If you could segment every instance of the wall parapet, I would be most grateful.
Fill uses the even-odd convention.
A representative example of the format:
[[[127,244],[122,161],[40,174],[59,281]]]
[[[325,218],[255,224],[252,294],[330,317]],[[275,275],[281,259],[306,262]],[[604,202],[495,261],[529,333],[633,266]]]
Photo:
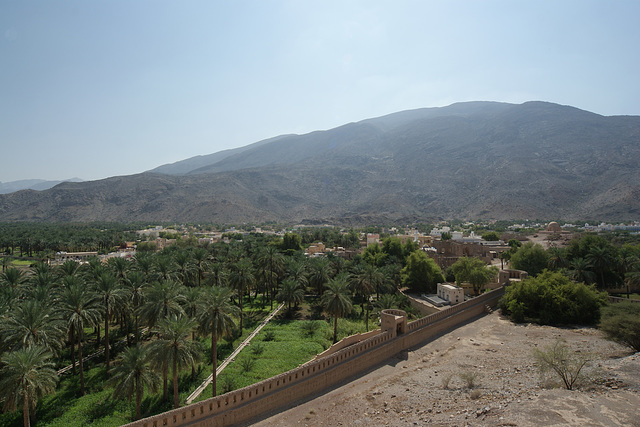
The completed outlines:
[[[359,342],[377,335],[381,333],[381,330],[377,329],[364,333],[360,333],[349,336],[344,338],[335,344],[331,346],[323,352],[316,355],[312,361],[317,360],[323,358],[340,350],[344,348],[352,345]]]
[[[405,316],[406,333],[398,334],[398,327],[380,331],[374,335],[350,345],[324,357],[313,360],[291,370],[249,386],[212,398],[140,420],[126,425],[126,427],[153,427],[180,426],[195,423],[202,423],[212,427],[220,427],[245,422],[291,404],[315,393],[320,392],[350,377],[360,374],[399,353],[483,313],[485,305],[494,305],[504,293],[504,288],[499,288],[422,319],[407,323]],[[397,316],[396,312],[407,314],[399,310],[391,310],[390,316]]]

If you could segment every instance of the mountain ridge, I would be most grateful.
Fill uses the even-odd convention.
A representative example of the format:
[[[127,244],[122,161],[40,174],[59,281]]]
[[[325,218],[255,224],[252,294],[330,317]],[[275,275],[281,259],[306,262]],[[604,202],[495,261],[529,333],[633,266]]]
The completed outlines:
[[[446,218],[478,218],[511,219],[538,218],[637,220],[640,216],[640,116],[603,116],[573,107],[538,101],[519,104],[484,102],[458,103],[448,107],[409,110],[302,135],[282,135],[209,157],[211,163],[183,160],[179,173],[159,173],[173,170],[162,166],[140,174],[83,183],[63,183],[43,192],[21,192],[0,196],[0,220],[60,221],[123,220],[236,223],[241,222],[319,222],[326,220],[337,223],[415,222]]]

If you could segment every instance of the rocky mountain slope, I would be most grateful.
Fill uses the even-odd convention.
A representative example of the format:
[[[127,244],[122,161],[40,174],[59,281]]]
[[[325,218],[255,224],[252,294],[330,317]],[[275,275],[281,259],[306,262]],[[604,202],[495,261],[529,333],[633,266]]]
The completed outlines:
[[[140,220],[233,222],[298,221],[330,221],[343,223],[410,222],[439,218],[554,219],[587,219],[628,220],[640,218],[640,116],[605,117],[571,107],[541,102],[530,102],[519,105],[501,103],[471,102],[444,107],[407,111],[303,135],[285,135],[237,149],[162,166],[151,172],[84,183],[63,183],[47,191],[24,191],[0,196],[0,220],[73,221],[105,220],[122,221]]]
[[[39,191],[49,189],[62,182],[68,181],[77,182],[81,182],[82,180],[78,178],[72,178],[67,180],[61,181],[59,180],[55,181],[36,179],[22,180],[7,182],[0,182],[0,194],[6,194],[26,189],[39,190]]]

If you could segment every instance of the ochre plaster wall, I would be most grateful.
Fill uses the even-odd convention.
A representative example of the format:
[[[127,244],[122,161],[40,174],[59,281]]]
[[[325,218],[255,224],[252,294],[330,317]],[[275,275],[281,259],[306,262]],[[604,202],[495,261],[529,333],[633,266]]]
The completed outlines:
[[[213,398],[131,423],[126,427],[156,427],[194,425],[216,427],[228,426],[248,421],[289,406],[312,395],[365,372],[404,350],[411,348],[483,313],[486,306],[494,306],[504,293],[504,288],[500,288],[468,301],[446,309],[435,314],[407,324],[406,333],[396,336],[396,330],[383,331],[376,335],[352,345],[326,357],[312,361],[292,370],[250,386]]]

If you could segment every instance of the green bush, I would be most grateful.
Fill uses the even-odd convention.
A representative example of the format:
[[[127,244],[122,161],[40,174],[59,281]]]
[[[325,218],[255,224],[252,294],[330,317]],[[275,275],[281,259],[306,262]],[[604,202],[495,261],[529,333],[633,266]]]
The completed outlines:
[[[547,267],[548,261],[548,255],[541,245],[528,242],[514,251],[510,259],[512,268],[519,270],[523,270],[528,272],[530,276],[535,276],[539,274]]]
[[[572,390],[576,383],[581,377],[581,373],[589,361],[589,358],[584,354],[578,353],[571,349],[563,342],[558,341],[552,345],[546,347],[542,350],[538,349],[533,349],[533,355],[539,369],[542,377],[546,376],[550,373],[561,379],[564,387],[568,390]]]
[[[507,314],[511,315],[513,321],[518,322],[529,321],[542,324],[596,324],[600,319],[600,308],[607,303],[607,292],[599,292],[592,286],[581,283],[575,283],[561,273],[545,270],[540,275],[517,282],[507,287],[505,293],[499,304],[500,308]]]
[[[603,309],[600,328],[606,335],[610,339],[632,348],[636,351],[640,351],[640,303],[634,303],[625,301],[625,302],[611,304]]]
[[[266,330],[263,337],[263,341],[267,342],[276,340],[275,339],[275,331],[271,330]]]

